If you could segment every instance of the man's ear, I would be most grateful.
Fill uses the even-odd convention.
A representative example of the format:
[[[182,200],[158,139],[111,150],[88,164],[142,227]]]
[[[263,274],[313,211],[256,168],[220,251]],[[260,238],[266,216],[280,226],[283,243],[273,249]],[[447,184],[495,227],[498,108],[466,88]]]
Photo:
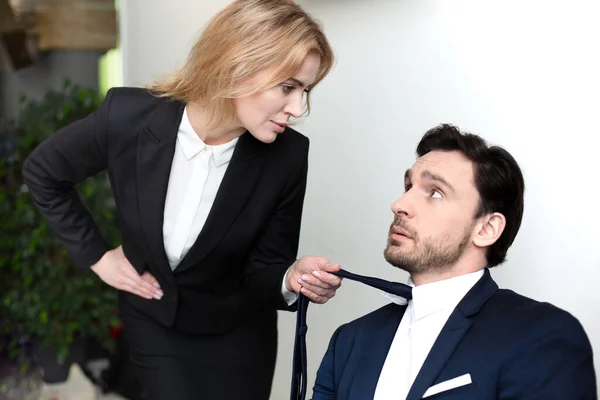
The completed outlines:
[[[498,240],[505,228],[506,224],[506,220],[504,215],[496,212],[497,213],[488,214],[480,218],[475,227],[473,241],[474,244],[479,247],[488,247],[494,244]]]

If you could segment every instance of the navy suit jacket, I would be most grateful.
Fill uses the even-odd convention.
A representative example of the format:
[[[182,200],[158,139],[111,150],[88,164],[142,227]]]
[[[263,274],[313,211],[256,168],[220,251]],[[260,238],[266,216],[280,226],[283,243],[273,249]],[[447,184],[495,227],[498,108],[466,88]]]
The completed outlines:
[[[421,399],[430,386],[470,373],[472,383],[427,397],[432,400],[468,399],[585,400],[598,399],[591,344],[579,321],[569,313],[550,304],[538,302],[498,287],[487,269],[482,277],[459,303],[440,333],[409,392],[407,400]],[[318,371],[312,400],[362,400],[373,399],[380,372],[406,307],[390,304],[338,328],[334,334]]]

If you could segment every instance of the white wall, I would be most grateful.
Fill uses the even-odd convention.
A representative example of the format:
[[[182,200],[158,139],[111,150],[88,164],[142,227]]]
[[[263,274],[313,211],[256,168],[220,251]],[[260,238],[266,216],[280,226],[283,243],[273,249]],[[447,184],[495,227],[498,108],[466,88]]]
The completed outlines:
[[[526,178],[526,207],[522,229],[510,251],[508,264],[491,271],[498,284],[539,300],[549,301],[573,313],[584,324],[596,352],[600,355],[600,323],[597,317],[600,307],[600,219],[597,206],[600,200],[598,154],[600,94],[599,6],[593,1],[524,1],[484,2],[480,0],[433,1],[415,0],[299,0],[304,7],[323,22],[339,61],[331,75],[314,92],[313,114],[298,127],[311,139],[310,171],[301,242],[300,254],[324,255],[352,271],[401,281],[407,276],[387,265],[381,256],[392,215],[388,206],[401,194],[403,171],[413,163],[416,143],[427,129],[441,122],[450,122],[507,148],[521,164]],[[196,34],[211,15],[230,1],[224,0],[194,2],[187,0],[126,0],[122,6],[125,84],[141,84],[181,63]],[[325,306],[310,305],[308,346],[309,352],[310,386],[334,328],[386,303],[375,290],[346,281],[336,297]],[[295,314],[280,315],[280,349],[272,399],[284,399],[288,395]],[[600,356],[596,355],[595,364],[600,372]]]

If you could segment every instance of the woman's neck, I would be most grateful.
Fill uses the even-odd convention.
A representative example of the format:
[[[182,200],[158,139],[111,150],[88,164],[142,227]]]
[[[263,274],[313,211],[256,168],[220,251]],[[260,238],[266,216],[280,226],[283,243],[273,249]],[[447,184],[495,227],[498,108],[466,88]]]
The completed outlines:
[[[209,116],[205,108],[190,101],[186,106],[187,115],[191,125],[195,132],[205,144],[214,146],[226,143],[242,135],[246,129],[242,127],[237,119],[225,125],[214,128],[209,128]]]

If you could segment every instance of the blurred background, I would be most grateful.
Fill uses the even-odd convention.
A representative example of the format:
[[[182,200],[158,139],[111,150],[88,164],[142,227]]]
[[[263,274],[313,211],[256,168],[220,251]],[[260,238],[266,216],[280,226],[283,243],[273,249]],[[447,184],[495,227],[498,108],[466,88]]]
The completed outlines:
[[[109,87],[122,85],[122,65],[119,46],[118,3],[113,0],[0,0],[0,399],[66,399],[119,398],[118,391],[130,398],[142,397],[138,387],[118,381],[116,373],[123,372],[116,359],[121,327],[116,310],[116,292],[102,282],[90,271],[77,271],[68,255],[55,239],[30,200],[28,191],[21,178],[23,160],[39,143],[60,128],[95,111]],[[115,246],[120,243],[113,207],[112,194],[105,174],[100,174],[79,185],[78,190],[87,207],[91,210],[108,241]],[[112,356],[115,368],[108,368]]]

